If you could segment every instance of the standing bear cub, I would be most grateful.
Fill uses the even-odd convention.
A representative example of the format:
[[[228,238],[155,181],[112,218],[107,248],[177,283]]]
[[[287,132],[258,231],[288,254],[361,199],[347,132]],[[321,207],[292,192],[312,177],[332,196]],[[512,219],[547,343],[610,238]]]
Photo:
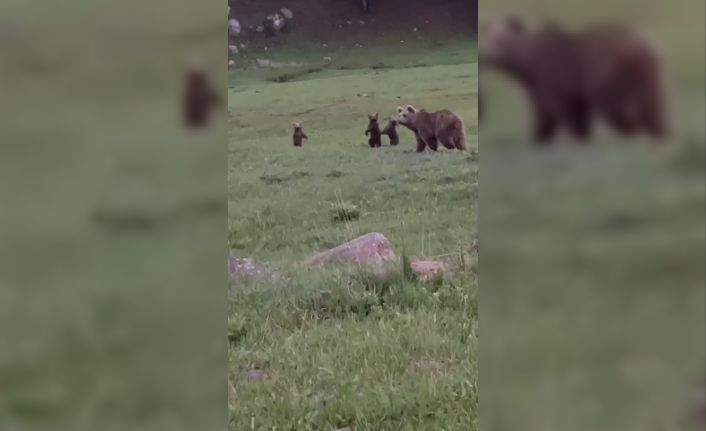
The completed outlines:
[[[433,112],[429,112],[423,109],[418,109],[408,104],[406,107],[397,107],[398,117],[398,122],[409,129],[414,132],[417,143],[417,152],[423,152],[427,146],[433,151],[437,151],[439,142],[448,149],[466,150],[465,135],[463,122],[458,115],[448,110],[441,110]]]
[[[381,133],[378,122],[378,112],[373,115],[368,114],[369,123],[368,127],[365,133],[367,137],[369,134],[369,139],[368,143],[371,148],[376,148],[381,146]]]
[[[390,146],[397,146],[399,142],[399,136],[396,129],[397,121],[393,119],[389,121],[387,125],[385,126],[381,132],[382,135],[387,135],[389,139]]]
[[[297,122],[293,123],[293,125],[294,129],[293,134],[293,145],[296,147],[301,147],[303,143],[304,140],[308,140],[308,137],[303,131],[301,122]]]
[[[620,133],[627,134],[643,131],[655,137],[661,137],[668,131],[663,111],[664,107],[660,59],[652,47],[642,38],[620,25],[604,25],[591,27],[582,31],[570,31],[553,24],[533,25],[515,16],[505,16],[482,24],[479,48],[480,67],[489,66],[504,73],[522,85],[532,102],[534,114],[534,138],[537,143],[545,143],[551,140],[559,127],[566,126],[573,135],[582,140],[591,137],[593,115],[599,116]]]

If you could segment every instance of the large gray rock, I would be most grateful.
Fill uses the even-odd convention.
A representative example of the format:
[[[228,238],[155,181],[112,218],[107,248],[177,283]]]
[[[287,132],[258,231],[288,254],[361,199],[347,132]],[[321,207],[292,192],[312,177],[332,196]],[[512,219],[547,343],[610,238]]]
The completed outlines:
[[[340,245],[334,248],[320,253],[314,256],[307,261],[308,265],[316,266],[336,263],[351,264],[363,266],[372,265],[380,265],[395,260],[396,258],[386,237],[380,233],[372,232]]]

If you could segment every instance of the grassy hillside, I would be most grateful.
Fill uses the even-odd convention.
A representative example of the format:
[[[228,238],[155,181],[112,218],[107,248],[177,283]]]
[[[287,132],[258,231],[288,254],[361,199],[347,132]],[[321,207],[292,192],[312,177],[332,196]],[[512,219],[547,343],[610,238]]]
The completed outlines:
[[[475,429],[477,417],[477,256],[469,254],[468,245],[477,235],[477,209],[476,68],[471,44],[442,46],[438,52],[350,58],[346,68],[279,70],[260,75],[241,73],[231,76],[229,127],[229,243],[233,253],[274,264],[285,274],[283,282],[230,286],[229,334],[230,342],[230,429],[334,429],[348,426],[356,430],[458,430]],[[427,285],[405,278],[402,258],[395,272],[385,277],[352,270],[307,271],[299,264],[310,255],[372,230],[386,234],[398,256],[441,259],[454,268],[455,274],[443,283]],[[397,105],[409,103],[429,109],[453,108],[465,119],[470,151],[415,154],[413,135],[402,129],[400,146],[369,149],[366,141],[367,113],[379,112],[382,119],[394,115]],[[292,148],[292,121],[302,121],[310,140],[300,149]],[[334,215],[339,208],[354,208],[360,217],[348,222],[339,222]]]

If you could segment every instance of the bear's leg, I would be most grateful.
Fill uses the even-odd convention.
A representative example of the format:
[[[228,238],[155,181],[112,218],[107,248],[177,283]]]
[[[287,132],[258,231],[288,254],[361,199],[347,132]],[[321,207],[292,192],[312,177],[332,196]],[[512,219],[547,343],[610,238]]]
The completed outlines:
[[[638,115],[638,121],[641,128],[655,138],[663,138],[667,133],[666,122],[664,116],[664,112],[663,101],[660,92],[660,88],[644,88],[642,92],[638,95],[637,105]]]
[[[451,131],[446,130],[439,132],[437,135],[437,139],[445,148],[450,149],[454,149],[456,148],[453,140],[453,136]]]
[[[434,151],[438,151],[438,141],[436,136],[435,135],[431,135],[426,137],[425,141],[427,145],[430,149]]]
[[[575,137],[584,140],[590,138],[591,132],[591,115],[589,103],[584,97],[575,97],[568,101],[565,108],[566,120]]]
[[[422,152],[425,150],[426,146],[425,142],[422,139],[417,132],[416,134],[415,132],[415,136],[417,144],[416,151],[418,152]]]
[[[552,114],[542,111],[540,111],[535,114],[534,137],[535,142],[539,144],[548,144],[554,136],[558,127],[558,121]]]
[[[548,144],[556,133],[559,124],[558,120],[560,111],[557,111],[557,106],[556,99],[552,93],[547,90],[537,89],[532,89],[531,94],[534,107],[534,126],[533,137],[536,144]]]
[[[636,77],[632,77],[629,81],[619,76],[605,85],[598,97],[603,115],[610,126],[619,133],[625,135],[633,135],[640,127],[640,92],[644,89],[635,81]]]
[[[456,149],[462,151],[466,150],[465,141],[465,139],[462,133],[457,133],[454,137],[453,141]]]
[[[639,126],[636,116],[634,114],[634,110],[626,103],[621,103],[616,101],[615,103],[607,103],[604,107],[604,112],[607,122],[619,133],[625,135],[630,135],[636,132]]]

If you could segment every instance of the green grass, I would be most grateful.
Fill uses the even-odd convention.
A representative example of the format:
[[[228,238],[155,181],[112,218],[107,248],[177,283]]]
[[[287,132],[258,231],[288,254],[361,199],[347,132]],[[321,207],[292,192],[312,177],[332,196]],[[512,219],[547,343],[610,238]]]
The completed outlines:
[[[128,6],[72,0],[60,6],[3,2],[0,13],[5,18],[0,67],[3,121],[0,169],[0,376],[0,430],[223,430],[227,414],[225,401],[226,311],[224,245],[225,193],[225,118],[206,135],[184,134],[179,115],[183,66],[196,51],[215,66],[217,85],[226,87],[223,65],[223,10],[164,1]],[[36,31],[37,27],[52,28],[51,36]]]
[[[230,426],[232,430],[273,429],[321,430],[348,427],[355,430],[464,430],[477,428],[478,373],[477,302],[477,256],[467,253],[469,242],[477,236],[477,212],[476,65],[471,60],[459,65],[450,61],[404,68],[409,61],[391,56],[382,67],[374,55],[354,67],[330,68],[274,82],[270,75],[258,76],[250,72],[235,72],[231,77],[229,128],[229,244],[234,254],[274,264],[284,272],[284,280],[274,285],[231,285],[229,318]],[[413,135],[402,129],[400,146],[369,149],[365,135],[368,113],[379,112],[381,119],[395,115],[396,105],[411,104],[429,109],[448,108],[456,111],[465,119],[470,151],[415,154]],[[391,273],[383,276],[342,268],[307,270],[300,264],[312,254],[371,231],[382,232],[390,241],[399,259]],[[454,275],[441,283],[422,284],[407,277],[408,256],[446,260],[454,269]],[[292,121],[301,121],[310,139],[301,149],[292,148]],[[468,43],[465,47],[472,57],[474,48]]]
[[[626,18],[663,48],[668,74],[670,113],[674,124],[672,137],[661,146],[644,139],[625,140],[602,128],[591,146],[581,147],[561,138],[555,148],[536,150],[529,143],[530,117],[524,94],[507,80],[484,71],[482,83],[488,110],[481,129],[482,165],[481,233],[484,288],[480,302],[482,316],[482,427],[497,430],[650,430],[679,429],[691,389],[703,378],[705,353],[704,226],[706,197],[704,164],[706,133],[704,129],[703,2],[680,2],[680,9],[658,2],[619,2],[602,5],[545,0],[531,3],[532,12],[566,19],[569,23],[588,23],[608,16]],[[499,10],[521,10],[530,6],[513,0],[480,8],[486,17]]]

